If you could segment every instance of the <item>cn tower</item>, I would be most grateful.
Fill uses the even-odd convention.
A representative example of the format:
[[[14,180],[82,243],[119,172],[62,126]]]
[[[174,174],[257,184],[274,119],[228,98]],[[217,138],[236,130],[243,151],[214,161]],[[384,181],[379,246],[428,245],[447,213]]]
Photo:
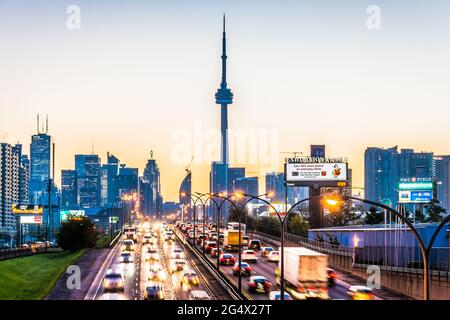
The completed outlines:
[[[227,68],[226,41],[226,26],[225,13],[223,19],[223,26],[222,49],[222,53],[221,57],[222,61],[222,76],[220,86],[215,95],[216,104],[221,105],[221,161],[224,172],[223,171],[222,177],[224,181],[222,181],[224,189],[223,191],[227,191],[228,161],[229,160],[228,151],[228,105],[232,103],[233,98],[233,94],[227,86],[227,73],[226,66]]]

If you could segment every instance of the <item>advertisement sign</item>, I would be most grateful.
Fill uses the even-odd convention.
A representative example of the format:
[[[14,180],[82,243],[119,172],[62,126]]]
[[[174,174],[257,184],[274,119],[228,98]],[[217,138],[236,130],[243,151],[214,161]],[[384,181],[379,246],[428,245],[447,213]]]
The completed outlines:
[[[85,211],[83,210],[60,210],[60,221],[63,222],[67,222],[70,220],[76,220],[80,219],[85,216]]]
[[[20,224],[42,224],[42,216],[40,215],[22,215],[24,216],[20,216]]]
[[[398,190],[419,190],[423,191],[427,190],[432,191],[433,189],[433,183],[431,182],[401,182],[400,181]]]
[[[42,215],[43,213],[43,206],[37,205],[13,205],[12,208],[12,213],[22,215],[22,214],[29,215]]]
[[[286,163],[285,168],[286,182],[302,186],[309,186],[317,184],[321,186],[343,186],[345,185],[338,183],[347,181],[347,163],[337,163],[320,162],[316,163]]]
[[[433,196],[433,192],[425,190],[426,191],[402,190],[404,191],[399,191],[399,202],[402,203],[428,203],[432,200]]]
[[[109,216],[109,223],[111,224],[115,224],[119,221],[119,217],[115,216],[111,216],[110,218]]]

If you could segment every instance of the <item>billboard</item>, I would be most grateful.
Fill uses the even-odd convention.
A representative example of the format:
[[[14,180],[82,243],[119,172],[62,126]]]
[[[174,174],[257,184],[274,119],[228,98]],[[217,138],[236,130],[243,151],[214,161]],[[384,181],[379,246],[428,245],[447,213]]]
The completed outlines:
[[[433,192],[431,191],[420,191],[406,190],[402,190],[404,191],[399,191],[399,202],[402,203],[429,203],[433,198]]]
[[[347,176],[347,163],[339,162],[306,162],[302,163],[286,163],[285,168],[286,183],[292,183],[298,186],[346,186]]]
[[[85,211],[83,210],[60,210],[60,221],[63,222],[67,222],[70,220],[76,220],[81,218],[85,216]]]
[[[42,224],[42,216],[40,215],[22,215],[24,216],[20,216],[20,224]]]
[[[21,214],[30,215],[42,215],[43,213],[43,206],[37,205],[13,205],[12,208],[12,213],[14,214],[23,215]]]
[[[119,219],[120,218],[116,216],[112,216],[110,217],[109,218],[109,222],[110,224],[114,224],[118,223]]]

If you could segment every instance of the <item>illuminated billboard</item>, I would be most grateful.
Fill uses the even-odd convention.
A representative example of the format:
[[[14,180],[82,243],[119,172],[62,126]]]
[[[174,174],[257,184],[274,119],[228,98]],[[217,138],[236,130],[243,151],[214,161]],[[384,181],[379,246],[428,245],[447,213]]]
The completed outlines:
[[[83,210],[60,210],[60,221],[63,222],[67,222],[70,220],[78,220],[85,216],[85,211]]]
[[[42,215],[43,213],[43,207],[39,205],[13,205],[12,208],[12,212],[13,214],[24,215]]]
[[[400,182],[398,190],[399,190],[399,203],[418,203],[416,204],[425,203],[429,203],[433,198],[433,182],[429,181],[422,181],[418,182],[414,181],[408,181],[406,182]]]
[[[42,216],[40,215],[24,215],[20,216],[20,224],[42,224]]]
[[[338,186],[346,186],[347,176],[347,163],[339,162],[304,162],[300,163],[286,163],[285,170],[286,182],[299,186],[331,186],[329,187]]]

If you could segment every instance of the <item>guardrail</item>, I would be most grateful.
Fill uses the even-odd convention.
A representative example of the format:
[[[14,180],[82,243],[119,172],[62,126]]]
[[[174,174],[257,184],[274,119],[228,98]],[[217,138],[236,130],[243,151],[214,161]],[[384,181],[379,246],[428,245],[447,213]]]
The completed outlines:
[[[234,284],[229,277],[222,272],[217,270],[213,264],[206,258],[202,254],[198,248],[192,246],[192,245],[184,236],[179,234],[179,230],[174,230],[177,237],[185,246],[190,249],[208,270],[216,279],[222,286],[222,287],[226,289],[230,296],[235,300],[251,300],[251,296],[246,295],[244,291],[242,297],[239,293],[237,288]]]

